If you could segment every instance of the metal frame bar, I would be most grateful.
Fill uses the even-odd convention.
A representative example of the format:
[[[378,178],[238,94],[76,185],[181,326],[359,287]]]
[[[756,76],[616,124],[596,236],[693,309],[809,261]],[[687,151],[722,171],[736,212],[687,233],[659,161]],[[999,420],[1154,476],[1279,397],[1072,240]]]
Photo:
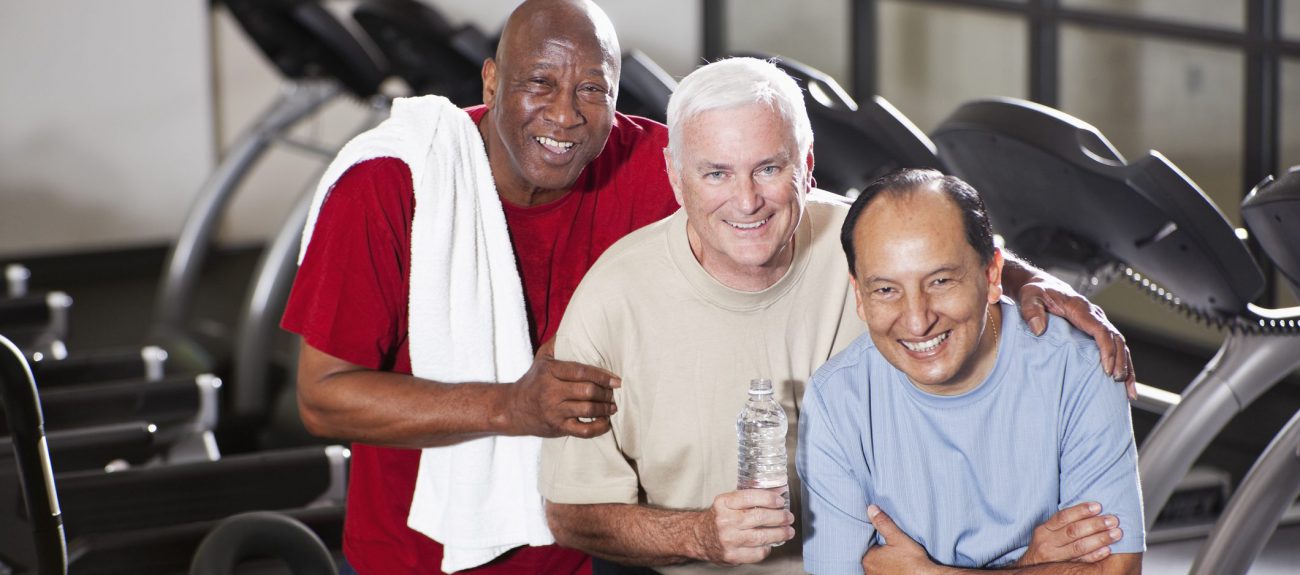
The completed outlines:
[[[704,61],[711,62],[727,54],[726,13],[726,0],[702,0],[701,5],[702,54]]]
[[[850,64],[850,88],[852,96],[858,101],[866,101],[878,94],[878,55],[879,50],[878,37],[878,0],[852,0],[850,4],[849,32],[850,50],[849,58]],[[858,30],[869,30],[871,33],[853,33]]]

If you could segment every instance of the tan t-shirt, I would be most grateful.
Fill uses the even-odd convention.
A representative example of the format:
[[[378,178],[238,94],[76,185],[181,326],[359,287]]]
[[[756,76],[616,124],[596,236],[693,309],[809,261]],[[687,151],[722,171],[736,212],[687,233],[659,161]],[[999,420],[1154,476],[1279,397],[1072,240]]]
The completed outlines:
[[[848,208],[841,197],[815,190],[808,196],[804,219],[796,232],[794,263],[782,279],[762,292],[738,292],[717,282],[696,261],[688,245],[684,210],[638,231],[612,246],[588,273],[576,291],[556,336],[556,357],[603,367],[622,377],[622,387],[613,393],[619,411],[612,417],[612,431],[594,439],[560,438],[545,440],[541,458],[540,491],[547,500],[567,504],[638,503],[671,509],[694,510],[708,508],[719,494],[737,489],[736,417],[745,402],[750,379],[769,377],[789,419],[788,448],[793,514],[800,516],[798,477],[794,466],[798,414],[806,383],[816,369],[865,330],[857,315],[838,233]],[[731,569],[700,563],[655,568],[662,573],[802,573],[800,533],[761,564]]]

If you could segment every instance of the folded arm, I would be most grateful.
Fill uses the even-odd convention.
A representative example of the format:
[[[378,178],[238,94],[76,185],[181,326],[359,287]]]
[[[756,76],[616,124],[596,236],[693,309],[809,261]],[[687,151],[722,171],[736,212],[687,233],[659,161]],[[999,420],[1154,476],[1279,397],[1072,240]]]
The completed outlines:
[[[973,575],[986,572],[978,569],[968,569],[938,565],[932,562],[924,549],[897,526],[887,514],[873,505],[867,510],[873,526],[883,538],[885,544],[871,547],[861,561],[864,571],[873,575],[910,574],[937,575]],[[1071,561],[1044,563],[1028,566],[1012,566],[999,572],[1020,575],[1132,575],[1141,573],[1142,553],[1121,553],[1108,556],[1101,560],[1092,563]]]

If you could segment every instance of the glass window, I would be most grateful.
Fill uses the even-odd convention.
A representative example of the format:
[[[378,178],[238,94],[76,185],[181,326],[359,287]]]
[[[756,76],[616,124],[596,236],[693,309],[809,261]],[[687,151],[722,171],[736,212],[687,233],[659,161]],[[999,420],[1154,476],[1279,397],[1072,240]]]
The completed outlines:
[[[949,7],[940,8],[904,1],[882,1],[879,5],[879,84],[881,94],[924,131],[929,132],[962,103],[975,98],[995,96],[1027,97],[1027,31],[1023,17]]]
[[[1244,103],[1242,95],[1244,56],[1235,50],[1067,26],[1062,28],[1061,109],[1097,127],[1131,162],[1151,149],[1158,150],[1189,175],[1236,225],[1240,225],[1239,204],[1244,195],[1241,165]]]
[[[1300,59],[1283,59],[1281,65],[1281,97],[1279,109],[1280,143],[1278,173],[1292,166],[1300,166]]]
[[[1246,8],[1244,0],[1062,0],[1062,7],[1114,12],[1122,15],[1160,19],[1192,24],[1243,30],[1245,26]]]
[[[734,0],[726,3],[727,47],[729,52],[756,51],[780,56],[801,62],[832,76],[847,90],[851,89],[849,57],[850,49],[848,36],[849,20],[849,0],[806,2],[790,2],[786,0]]]
[[[1300,0],[1283,0],[1282,7],[1282,32],[1283,36],[1293,40],[1300,39]]]

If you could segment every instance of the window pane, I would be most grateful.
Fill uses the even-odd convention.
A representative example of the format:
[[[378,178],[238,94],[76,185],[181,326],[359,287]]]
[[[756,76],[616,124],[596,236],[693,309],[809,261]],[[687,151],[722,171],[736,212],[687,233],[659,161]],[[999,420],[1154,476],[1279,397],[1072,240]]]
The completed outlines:
[[[1027,59],[1027,33],[1023,17],[948,7],[938,8],[910,2],[882,1],[879,5],[879,83],[881,94],[898,108],[924,131],[929,132],[961,103],[975,98],[997,96],[1026,97]]]
[[[1239,204],[1244,194],[1241,167],[1243,121],[1242,114],[1243,56],[1239,51],[1104,32],[1075,27],[1062,28],[1062,110],[1096,126],[1131,161],[1152,148],[1161,152],[1193,179],[1212,198],[1235,225],[1240,225]]]
[[[790,2],[786,0],[734,0],[726,3],[727,47],[729,52],[756,51],[778,55],[802,62],[834,77],[846,90],[850,89],[848,28],[849,24],[849,0],[821,0],[814,2]]]
[[[1300,59],[1283,59],[1281,66],[1281,84],[1282,88],[1280,106],[1280,148],[1278,172],[1280,173],[1291,166],[1300,166]]]
[[[1293,40],[1300,39],[1300,0],[1284,0],[1282,7],[1282,22],[1283,26],[1282,31],[1283,35]]]
[[[1108,11],[1128,16],[1147,17],[1193,24],[1235,29],[1244,29],[1246,9],[1244,0],[1063,0],[1062,5],[1067,8],[1073,8]]]

